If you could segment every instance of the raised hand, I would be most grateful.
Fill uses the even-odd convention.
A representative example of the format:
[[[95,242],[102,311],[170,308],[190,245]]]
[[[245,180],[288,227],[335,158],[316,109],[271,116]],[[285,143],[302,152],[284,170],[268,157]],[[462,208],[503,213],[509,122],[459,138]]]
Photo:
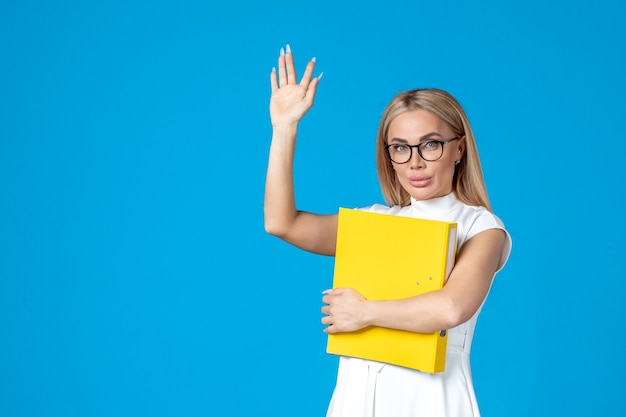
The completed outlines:
[[[292,53],[289,45],[286,45],[286,51],[281,48],[280,55],[278,59],[278,71],[273,69],[270,76],[272,94],[270,101],[270,116],[273,127],[288,126],[296,125],[313,105],[317,87],[322,75],[313,78],[313,73],[315,66],[315,58],[311,59],[306,66],[305,71],[300,83],[297,82],[296,72]]]

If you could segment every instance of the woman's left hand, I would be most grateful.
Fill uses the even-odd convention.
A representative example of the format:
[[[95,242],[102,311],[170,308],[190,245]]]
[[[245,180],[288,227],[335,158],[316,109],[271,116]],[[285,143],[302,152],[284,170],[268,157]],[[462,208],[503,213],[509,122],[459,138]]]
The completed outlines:
[[[325,291],[322,301],[326,305],[322,307],[321,312],[326,315],[320,322],[329,326],[323,330],[327,333],[349,332],[358,330],[367,326],[364,316],[364,308],[366,304],[366,299],[358,292],[350,288],[340,288]]]

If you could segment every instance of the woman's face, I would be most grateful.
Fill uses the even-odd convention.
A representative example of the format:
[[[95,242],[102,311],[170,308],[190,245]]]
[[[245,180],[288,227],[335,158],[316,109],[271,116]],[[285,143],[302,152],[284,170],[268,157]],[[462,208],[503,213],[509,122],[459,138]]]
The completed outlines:
[[[417,148],[413,147],[411,157],[408,162],[400,164],[391,161],[401,186],[416,200],[425,200],[445,196],[452,191],[455,162],[461,159],[464,148],[464,137],[443,145],[443,153],[440,158],[435,161],[427,161],[420,157]],[[387,140],[388,145],[398,144],[415,145],[433,140],[445,142],[451,140],[455,135],[446,123],[429,111],[419,109],[406,112],[394,117],[389,126]],[[424,144],[422,150],[424,155],[429,159]],[[407,148],[400,149],[406,151]]]

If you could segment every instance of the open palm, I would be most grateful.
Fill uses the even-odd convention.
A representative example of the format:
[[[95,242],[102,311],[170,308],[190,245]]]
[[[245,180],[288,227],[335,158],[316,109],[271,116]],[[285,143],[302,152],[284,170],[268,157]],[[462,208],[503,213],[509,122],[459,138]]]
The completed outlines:
[[[272,93],[270,101],[270,115],[273,126],[290,125],[297,124],[312,106],[314,101],[317,85],[321,77],[312,77],[313,72],[315,65],[315,58],[308,62],[302,80],[298,84],[293,57],[288,45],[286,54],[281,48],[281,53],[278,59],[278,71],[272,70],[270,78]]]

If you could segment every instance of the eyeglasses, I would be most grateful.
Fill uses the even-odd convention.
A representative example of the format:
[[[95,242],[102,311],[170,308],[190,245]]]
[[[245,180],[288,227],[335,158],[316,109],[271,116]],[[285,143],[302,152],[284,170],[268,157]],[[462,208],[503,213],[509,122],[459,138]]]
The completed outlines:
[[[431,140],[416,145],[400,144],[394,144],[386,145],[385,148],[391,161],[398,164],[403,164],[409,162],[412,157],[412,149],[417,147],[418,154],[423,160],[431,162],[439,159],[442,157],[444,149],[444,145],[453,141],[460,139],[460,137],[455,137],[445,141]]]

